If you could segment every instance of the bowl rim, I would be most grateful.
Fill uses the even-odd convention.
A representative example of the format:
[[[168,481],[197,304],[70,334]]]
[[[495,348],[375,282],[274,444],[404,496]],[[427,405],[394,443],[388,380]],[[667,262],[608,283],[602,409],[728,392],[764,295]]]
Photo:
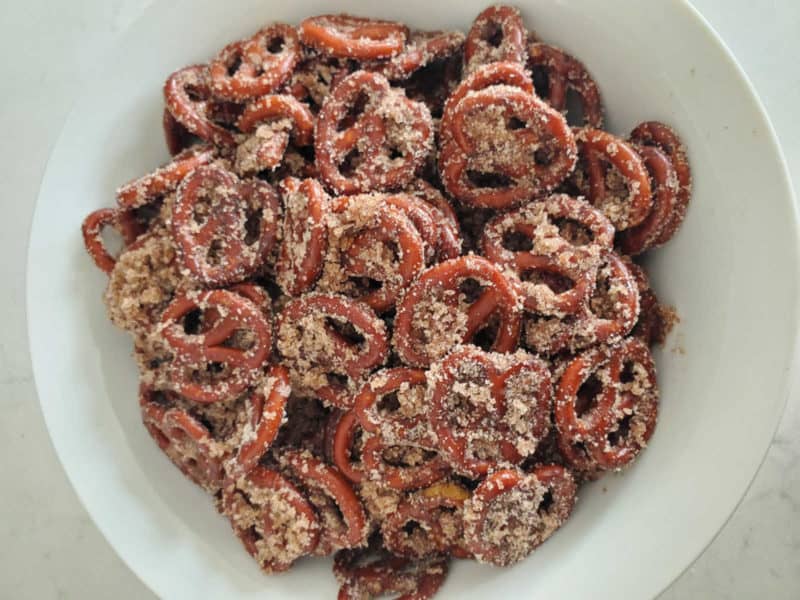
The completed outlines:
[[[144,574],[144,568],[129,558],[113,540],[116,536],[109,532],[105,521],[96,517],[89,507],[88,494],[65,463],[64,453],[53,433],[53,423],[42,401],[41,382],[44,377],[37,349],[31,324],[33,287],[31,275],[33,264],[34,233],[41,218],[41,199],[53,157],[62,141],[67,123],[72,119],[81,100],[88,92],[83,90],[71,100],[57,135],[53,137],[40,179],[34,208],[28,232],[28,243],[26,247],[26,266],[24,278],[26,328],[30,362],[38,404],[53,448],[60,466],[83,508],[112,550],[145,587],[158,597],[158,592]],[[800,265],[800,208],[797,204],[797,197],[787,161],[772,121],[753,83],[722,37],[690,0],[667,0],[678,8],[688,11],[693,19],[717,48],[742,85],[742,90],[754,104],[756,113],[766,128],[766,142],[774,153],[781,178],[780,185],[784,188],[791,205],[793,221],[792,233],[795,265]],[[795,305],[793,317],[794,327],[788,359],[788,369],[785,375],[785,393],[770,436],[770,442],[762,451],[756,467],[733,507],[717,530],[679,572],[675,573],[653,598],[660,596],[694,565],[725,529],[741,505],[763,466],[785,413],[789,398],[796,394],[797,381],[800,370],[800,318],[800,306]],[[84,83],[107,67],[115,50],[137,31],[140,25],[162,9],[165,2],[156,1],[145,7],[134,21],[116,35],[109,44],[107,57],[86,71],[83,78]],[[795,285],[800,283],[799,272],[794,272]]]
[[[764,123],[767,127],[768,139],[777,157],[783,181],[792,206],[795,262],[800,258],[800,208],[797,203],[798,199],[785,155],[776,131],[768,112],[755,86],[738,60],[719,33],[699,10],[692,4],[691,0],[677,0],[693,17],[718,47],[738,78],[742,81],[747,92],[751,96]],[[796,317],[800,312],[795,305],[794,330],[789,359],[790,368],[786,375],[787,383],[786,390],[779,413],[772,429],[769,443],[763,450],[757,466],[732,509],[718,529],[687,564],[657,593],[656,598],[667,590],[690,569],[719,537],[731,521],[744,501],[763,467],[785,414],[790,397],[796,393],[796,384],[800,370],[800,323]],[[794,280],[798,279],[797,272]]]

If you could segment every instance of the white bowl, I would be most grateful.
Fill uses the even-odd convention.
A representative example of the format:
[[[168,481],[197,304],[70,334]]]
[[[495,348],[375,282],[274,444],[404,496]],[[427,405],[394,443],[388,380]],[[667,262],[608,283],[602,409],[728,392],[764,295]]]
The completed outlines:
[[[657,358],[663,401],[659,425],[649,448],[629,471],[584,488],[574,516],[557,535],[523,563],[505,570],[461,562],[455,565],[440,597],[643,598],[655,596],[701,552],[733,511],[760,464],[780,416],[792,379],[798,306],[797,222],[790,184],[775,135],[749,83],[724,46],[687,2],[583,2],[576,0],[519,0],[527,24],[546,40],[566,48],[586,63],[602,88],[611,131],[623,134],[643,119],[659,119],[676,127],[688,145],[696,187],[686,223],[674,241],[648,260],[655,286],[664,300],[676,306],[682,320]],[[35,214],[28,263],[28,311],[31,351],[40,401],[54,445],[75,488],[95,522],[122,558],[156,593],[167,598],[336,597],[329,560],[303,561],[286,576],[264,577],[202,492],[178,474],[141,427],[136,399],[137,379],[128,338],[109,324],[100,298],[106,279],[84,254],[79,231],[82,218],[93,209],[112,204],[115,186],[160,164],[167,157],[160,131],[161,84],[173,69],[211,57],[223,44],[275,19],[293,22],[313,13],[349,11],[404,20],[416,27],[466,29],[487,0],[374,2],[349,0],[241,1],[186,0],[158,3],[124,36],[71,114],[50,159]]]

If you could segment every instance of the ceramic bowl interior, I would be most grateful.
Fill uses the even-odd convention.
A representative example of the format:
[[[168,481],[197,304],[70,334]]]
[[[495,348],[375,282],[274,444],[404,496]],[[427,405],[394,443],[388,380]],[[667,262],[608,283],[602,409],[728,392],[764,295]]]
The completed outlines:
[[[790,186],[776,140],[759,102],[735,62],[695,11],[685,2],[583,2],[576,0],[518,0],[528,26],[544,39],[582,58],[602,88],[610,131],[624,135],[641,120],[658,119],[674,126],[686,142],[695,176],[695,194],[683,229],[668,246],[646,260],[659,296],[677,308],[681,321],[656,357],[662,394],[660,421],[650,447],[630,470],[582,489],[575,514],[560,532],[522,563],[504,570],[459,561],[441,592],[441,598],[529,597],[534,598],[642,598],[655,596],[700,553],[732,512],[763,458],[788,394],[797,321],[797,223]],[[114,548],[147,585],[164,598],[333,598],[337,592],[328,560],[303,560],[289,574],[265,579],[204,494],[179,475],[148,437],[138,418],[136,371],[128,338],[109,324],[100,298],[106,280],[84,255],[79,231],[82,218],[93,209],[112,204],[114,187],[157,166],[167,158],[160,130],[161,86],[171,70],[209,58],[226,43],[274,20],[296,22],[311,14],[342,11],[403,20],[417,28],[467,28],[485,1],[433,2],[426,0],[381,3],[350,0],[238,1],[182,0],[156,3],[120,41],[78,101],[53,152],[38,200],[29,253],[28,301],[31,350],[41,405],[56,449],[79,496]]]

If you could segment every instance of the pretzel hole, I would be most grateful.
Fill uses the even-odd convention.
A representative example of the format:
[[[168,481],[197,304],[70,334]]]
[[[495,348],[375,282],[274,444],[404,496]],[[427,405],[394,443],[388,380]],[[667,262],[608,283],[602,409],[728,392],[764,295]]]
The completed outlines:
[[[205,223],[213,210],[214,203],[214,199],[209,189],[201,189],[192,208],[192,220],[199,225],[201,225]]]
[[[601,268],[598,272],[598,276],[596,280],[596,287],[589,301],[589,307],[593,314],[599,318],[604,319],[613,320],[618,316],[619,310],[618,303],[611,292],[611,282],[606,269]]]
[[[244,226],[245,232],[244,243],[249,246],[254,244],[261,238],[261,227],[263,215],[263,210],[256,210],[254,211],[249,211]]]
[[[195,309],[186,315],[183,320],[183,326],[184,332],[188,335],[196,335],[199,333],[202,321],[202,311],[199,309]]]
[[[201,88],[197,86],[193,85],[185,85],[184,90],[186,94],[190,101],[195,102],[200,102],[204,101],[208,99],[208,94]]]
[[[626,439],[630,432],[630,428],[633,417],[633,415],[625,415],[618,425],[617,429],[609,433],[607,437],[608,442],[612,447],[618,445]]]
[[[348,461],[351,463],[360,464],[360,450],[363,445],[363,441],[364,433],[362,427],[357,427],[353,436],[351,445],[346,449]]]
[[[236,52],[229,60],[226,65],[227,71],[228,76],[234,76],[238,71],[241,67],[243,62],[241,52]]]
[[[550,221],[559,229],[559,235],[574,246],[582,246],[590,244],[595,241],[595,237],[589,228],[574,219],[564,218],[555,218]]]
[[[149,402],[157,404],[161,406],[167,406],[169,403],[169,399],[167,395],[161,390],[153,390],[149,395]]]
[[[502,245],[504,249],[514,252],[530,252],[533,248],[533,241],[529,235],[523,232],[512,230],[504,232],[502,240]]]
[[[223,363],[215,362],[209,362],[206,366],[206,375],[211,377],[213,380],[213,378],[222,374],[226,371],[226,367]]]
[[[164,364],[168,363],[174,359],[173,354],[166,354],[168,355],[156,357],[149,360],[147,364],[149,368],[154,370],[160,368]]]
[[[206,254],[206,260],[209,265],[217,266],[221,264],[223,260],[224,242],[217,238],[210,243]]]
[[[346,388],[348,384],[349,380],[347,376],[341,374],[330,372],[332,373],[326,373],[325,376],[329,386],[338,389]]]
[[[350,345],[359,345],[364,343],[365,338],[351,323],[328,316],[325,319],[325,326],[329,331]]]
[[[547,515],[554,504],[554,498],[551,490],[548,489],[545,493],[541,501],[537,510],[539,515]]]
[[[470,341],[471,344],[487,352],[491,351],[497,335],[497,317],[493,314],[484,326],[475,333]]]
[[[536,165],[545,167],[551,165],[555,159],[555,150],[547,146],[543,146],[536,149],[533,157]]]
[[[315,151],[313,145],[306,146],[300,146],[292,148],[308,163],[314,164],[315,160]]]
[[[111,257],[118,257],[124,249],[125,244],[122,236],[117,229],[111,224],[107,224],[100,228],[100,234],[102,245]]]
[[[546,98],[549,96],[550,82],[550,77],[548,69],[542,65],[534,65],[531,70],[534,89],[537,95],[542,98]]]
[[[602,383],[596,375],[592,374],[580,387],[578,391],[575,403],[575,411],[578,418],[582,418],[597,406],[601,392],[603,391],[603,387]]]
[[[529,282],[535,285],[544,285],[551,289],[556,294],[560,294],[568,291],[574,288],[575,283],[572,279],[564,275],[558,273],[550,272],[540,269],[531,269],[523,273],[521,277],[522,281]]]
[[[267,51],[273,54],[277,54],[284,50],[286,44],[283,36],[274,36],[268,40],[266,47]]]
[[[460,294],[463,294],[465,302],[470,304],[476,301],[482,294],[485,288],[481,282],[473,278],[465,278],[460,284],[458,288]]]
[[[468,440],[466,456],[471,459],[482,460],[496,460],[501,453],[497,444],[494,440],[481,438],[474,438]]]
[[[481,188],[502,188],[509,187],[512,183],[512,179],[506,175],[495,173],[490,173],[472,170],[467,170],[466,175],[468,180],[474,187]]]
[[[332,517],[335,523],[337,523],[340,528],[344,528],[347,526],[344,515],[335,499],[329,497],[331,503],[324,509],[330,517]]]
[[[620,383],[632,383],[635,379],[635,363],[631,361],[627,361],[624,365],[619,377]]]
[[[243,532],[243,540],[246,540],[245,543],[248,547],[255,546],[256,541],[262,539],[255,526],[252,526]],[[249,500],[245,500],[250,508],[256,508]]]
[[[339,170],[342,175],[346,177],[353,177],[361,161],[361,154],[357,148],[353,148],[343,159],[339,166]]]
[[[370,99],[368,94],[364,91],[360,91],[354,102],[350,106],[345,116],[339,123],[337,130],[339,131],[343,131],[352,127],[357,121],[359,116],[363,114]]]
[[[566,119],[568,124],[575,127],[583,125],[585,117],[584,102],[582,95],[570,86],[569,85],[566,92],[565,105]]]
[[[580,441],[571,444],[572,451],[581,457],[584,461],[592,461],[584,442]]]
[[[408,520],[402,528],[403,533],[408,537],[411,537],[417,535],[424,534],[425,530],[418,521],[414,520]]]
[[[434,119],[438,119],[442,116],[444,104],[443,98],[447,93],[451,81],[460,79],[461,61],[457,54],[435,60],[414,72],[402,85],[406,90],[406,94],[409,98],[422,101],[427,104]]]
[[[236,130],[236,123],[244,108],[244,104],[239,104],[232,102],[216,101],[209,104],[208,111],[210,119],[219,125],[229,130]]]
[[[396,413],[401,407],[397,392],[393,391],[380,397],[376,403],[376,407],[381,415],[384,415]]]
[[[491,46],[496,48],[500,46],[504,38],[502,28],[497,22],[488,22],[483,27],[481,33],[481,38]]]
[[[390,466],[402,468],[407,468],[416,467],[432,460],[437,456],[436,452],[413,446],[392,445],[382,449],[381,456],[383,462]]]
[[[508,119],[506,126],[508,130],[517,130],[525,128],[527,126],[526,122],[522,120],[517,117],[512,117]]]
[[[318,487],[314,486],[309,491],[308,498],[316,508],[321,518],[324,529],[333,532],[341,532],[347,528],[344,516],[335,499],[325,491]]]
[[[393,160],[398,159],[403,157],[402,153],[397,147],[393,146],[389,148],[388,152],[388,156],[389,160]]]
[[[151,223],[160,213],[163,203],[163,196],[151,202],[140,207],[135,208],[131,211],[135,221],[143,226],[144,229],[149,229]]]
[[[612,198],[627,199],[629,192],[627,178],[621,173],[617,167],[607,161],[602,160],[605,170],[605,186],[609,194]]]
[[[256,337],[253,331],[248,329],[235,329],[232,333],[221,345],[224,347],[243,350],[245,351],[250,349],[256,344]]]
[[[383,287],[383,282],[374,278],[363,276],[352,276],[347,279],[352,283],[361,291],[365,293],[373,292],[379,290]]]

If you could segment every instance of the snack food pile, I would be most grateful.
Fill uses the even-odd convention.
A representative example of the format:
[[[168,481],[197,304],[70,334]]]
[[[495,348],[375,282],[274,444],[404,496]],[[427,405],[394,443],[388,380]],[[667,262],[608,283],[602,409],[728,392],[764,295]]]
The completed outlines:
[[[669,241],[685,217],[692,180],[685,148],[667,125],[645,121],[623,139],[604,130],[600,88],[580,61],[528,31],[515,7],[493,5],[478,15],[468,33],[412,30],[400,23],[342,15],[311,16],[297,27],[274,23],[222,49],[209,63],[180,68],[165,81],[163,127],[172,161],[117,190],[117,206],[92,212],[82,224],[87,251],[109,278],[104,299],[112,322],[132,335],[140,378],[141,419],[156,443],[184,474],[209,493],[251,556],[269,573],[287,570],[302,556],[332,555],[341,598],[367,598],[389,593],[417,599],[430,598],[442,583],[452,556],[503,566],[521,561],[565,523],[573,508],[580,484],[629,465],[646,446],[657,422],[659,394],[650,346],[662,342],[676,315],[658,302],[636,257]],[[124,249],[115,257],[103,241],[106,228],[119,231]]]

